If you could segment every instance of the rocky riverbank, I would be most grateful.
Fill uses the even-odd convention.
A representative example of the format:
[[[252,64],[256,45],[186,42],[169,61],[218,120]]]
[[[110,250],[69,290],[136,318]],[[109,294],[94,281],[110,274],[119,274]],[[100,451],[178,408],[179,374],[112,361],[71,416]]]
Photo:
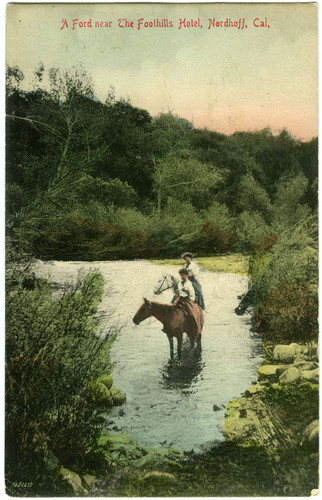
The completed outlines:
[[[314,451],[318,452],[319,432],[318,407],[319,395],[319,370],[318,345],[314,343],[303,345],[293,343],[289,345],[279,345],[267,350],[267,358],[258,370],[259,377],[257,383],[246,390],[244,396],[231,402],[227,409],[225,423],[225,436],[227,440],[238,443],[243,446],[256,445],[262,446],[273,452],[283,451],[292,447],[309,447]]]
[[[319,437],[318,402],[319,389],[318,376],[319,362],[317,344],[302,345],[294,344],[266,347],[267,357],[259,369],[257,383],[247,389],[242,397],[231,402],[226,411],[224,431],[226,442],[207,453],[197,456],[188,456],[181,451],[166,447],[155,449],[143,448],[126,433],[111,436],[107,433],[100,436],[95,446],[95,453],[105,465],[100,473],[87,471],[83,474],[76,474],[64,468],[60,468],[57,480],[63,490],[71,496],[154,496],[193,496],[198,495],[233,496],[297,496],[308,495],[317,488],[318,445]],[[108,385],[112,384],[109,377]]]

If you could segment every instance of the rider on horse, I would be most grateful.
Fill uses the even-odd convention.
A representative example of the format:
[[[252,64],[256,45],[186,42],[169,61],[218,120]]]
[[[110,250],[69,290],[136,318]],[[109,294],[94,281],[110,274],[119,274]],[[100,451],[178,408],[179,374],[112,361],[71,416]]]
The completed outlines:
[[[185,269],[188,271],[188,277],[192,284],[195,292],[195,301],[204,311],[205,307],[204,300],[201,286],[197,278],[200,272],[199,267],[197,263],[193,261],[193,254],[189,252],[185,252],[181,257],[186,263]]]
[[[200,313],[200,309],[195,300],[195,291],[193,285],[189,279],[188,270],[185,268],[181,268],[179,272],[181,279],[178,284],[178,294],[179,296],[176,302],[176,306],[185,312],[191,319],[191,324],[197,332],[201,334],[203,319]]]

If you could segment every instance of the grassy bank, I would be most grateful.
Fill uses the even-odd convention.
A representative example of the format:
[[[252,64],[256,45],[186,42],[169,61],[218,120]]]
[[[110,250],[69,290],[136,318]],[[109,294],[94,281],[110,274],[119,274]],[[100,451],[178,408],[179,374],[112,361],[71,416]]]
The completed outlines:
[[[248,275],[249,256],[239,253],[234,254],[230,254],[207,257],[201,257],[196,259],[200,266],[207,271],[215,273],[229,273],[238,274],[244,276]],[[158,260],[151,260],[149,261],[156,264],[177,268],[181,268],[184,264],[183,260],[179,259],[162,259]]]

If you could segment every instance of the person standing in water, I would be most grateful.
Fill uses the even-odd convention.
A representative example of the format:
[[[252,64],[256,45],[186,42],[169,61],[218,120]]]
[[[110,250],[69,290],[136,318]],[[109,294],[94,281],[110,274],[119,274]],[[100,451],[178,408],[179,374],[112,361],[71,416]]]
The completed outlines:
[[[193,254],[189,252],[185,252],[181,257],[186,263],[185,268],[188,272],[188,277],[192,284],[195,291],[195,301],[204,311],[205,305],[201,286],[198,280],[198,276],[200,271],[199,267],[197,263],[193,261]]]

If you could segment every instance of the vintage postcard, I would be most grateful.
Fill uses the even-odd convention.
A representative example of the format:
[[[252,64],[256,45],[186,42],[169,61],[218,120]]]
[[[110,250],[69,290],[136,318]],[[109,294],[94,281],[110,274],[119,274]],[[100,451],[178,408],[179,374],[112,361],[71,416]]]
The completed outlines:
[[[19,497],[306,497],[318,495],[319,439],[318,260],[318,5],[314,3],[150,3],[8,3],[6,12],[6,262],[5,431],[5,485],[7,496]]]

